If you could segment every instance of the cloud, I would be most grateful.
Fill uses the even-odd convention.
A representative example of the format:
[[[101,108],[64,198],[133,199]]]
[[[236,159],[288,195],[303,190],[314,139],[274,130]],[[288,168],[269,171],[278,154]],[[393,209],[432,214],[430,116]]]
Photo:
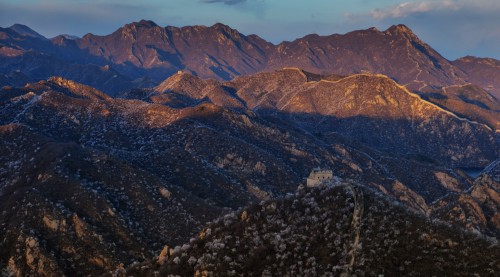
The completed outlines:
[[[498,48],[500,44],[500,16],[500,1],[482,0],[456,0],[416,1],[406,0],[405,3],[378,8],[365,13],[344,14],[345,21],[351,26],[375,26],[382,29],[395,24],[404,24],[410,27],[421,39],[429,44],[448,59],[453,59],[467,55],[472,55],[500,59]]]
[[[411,2],[405,2],[397,5],[382,9],[373,9],[370,14],[373,19],[379,20],[389,18],[402,18],[414,14],[440,10],[458,10],[460,6],[457,1],[451,0],[444,0],[440,1],[433,1]]]
[[[221,9],[212,13],[218,17],[226,13],[222,18],[217,21],[223,21],[223,18],[232,18],[233,16],[228,14],[227,12],[221,11],[224,8],[235,10],[240,16],[244,17],[250,15],[254,16],[261,19],[264,18],[267,8],[267,4],[265,0],[197,0],[198,3],[213,4],[220,4],[226,6],[224,7],[213,5]]]
[[[222,3],[228,5],[233,5],[243,3],[247,1],[248,0],[201,0],[202,2],[207,3]]]

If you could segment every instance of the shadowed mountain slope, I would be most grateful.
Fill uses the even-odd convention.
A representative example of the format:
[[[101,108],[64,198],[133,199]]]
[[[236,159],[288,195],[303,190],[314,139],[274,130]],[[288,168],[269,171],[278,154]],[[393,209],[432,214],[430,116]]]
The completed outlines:
[[[295,70],[273,72],[278,83],[256,82],[265,75],[251,75],[252,82],[239,77],[234,84],[203,80],[184,74],[176,75],[157,88],[143,91],[149,95],[144,100],[112,98],[93,88],[57,77],[18,88],[3,88],[0,93],[0,132],[2,139],[0,146],[0,201],[2,208],[0,230],[2,238],[0,261],[6,272],[40,274],[96,274],[154,258],[164,245],[178,245],[186,242],[210,220],[251,203],[282,197],[294,192],[312,168],[319,166],[331,168],[337,177],[355,179],[422,214],[435,215],[451,221],[458,226],[496,235],[495,214],[490,213],[491,201],[479,196],[471,200],[480,207],[477,213],[467,213],[463,220],[454,221],[446,216],[448,210],[438,206],[440,212],[434,211],[433,202],[456,192],[462,193],[474,186],[474,181],[456,171],[435,165],[417,157],[392,156],[335,133],[325,133],[323,138],[306,130],[303,125],[272,114],[265,110],[254,112],[245,108],[254,106],[249,95],[244,97],[243,89],[252,87],[289,89],[286,84],[296,84],[310,80],[301,86],[311,86],[319,76]],[[169,102],[151,103],[150,99],[170,93],[174,89],[178,96],[174,106]],[[241,103],[241,106],[218,106],[208,102],[226,98],[231,103]],[[447,206],[457,205],[452,197]],[[194,85],[201,90],[188,90]]]
[[[464,85],[444,87],[438,90],[435,90],[431,92],[421,93],[420,96],[424,99],[436,104],[439,106],[449,110],[462,117],[465,117],[475,121],[481,122],[486,124],[492,128],[498,130],[500,129],[500,103],[497,98],[496,98],[480,87],[472,84],[468,84]]]
[[[469,233],[457,233],[448,226],[429,220],[405,210],[375,193],[351,182],[342,182],[333,187],[300,191],[293,197],[282,200],[265,202],[227,215],[206,227],[190,242],[172,249],[166,248],[155,262],[134,266],[125,273],[117,271],[113,274],[141,276],[167,275],[194,276],[228,275],[275,276],[370,275],[492,275],[500,269],[500,249],[498,244]]]
[[[295,68],[290,68],[272,72],[239,77],[229,82],[221,83],[213,81],[206,81],[187,74],[178,74],[166,80],[152,91],[140,93],[148,101],[174,105],[181,96],[192,100],[196,103],[207,101],[220,106],[239,109],[248,108],[259,114],[276,116],[295,123],[319,136],[324,136],[333,132],[384,151],[401,155],[423,155],[447,165],[470,167],[485,166],[498,156],[498,143],[495,139],[496,133],[490,124],[496,127],[498,123],[498,102],[487,94],[485,100],[492,108],[476,107],[485,113],[463,112],[479,122],[462,117],[425,100],[383,75],[359,74],[346,77],[340,77],[334,82]],[[442,105],[449,110],[464,111],[464,106],[471,105],[461,98],[465,94],[461,92],[454,102],[447,102]],[[471,98],[477,93],[469,93]]]

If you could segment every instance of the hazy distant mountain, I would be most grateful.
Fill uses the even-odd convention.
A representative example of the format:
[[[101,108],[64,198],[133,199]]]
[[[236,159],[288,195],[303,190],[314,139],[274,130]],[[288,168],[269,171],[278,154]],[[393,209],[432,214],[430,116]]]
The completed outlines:
[[[467,75],[469,81],[482,87],[493,95],[498,99],[500,99],[500,61],[494,59],[488,58],[479,58],[469,56],[453,61],[453,64],[463,70]]]
[[[462,61],[450,62],[417,37],[410,29],[403,25],[392,26],[385,31],[379,31],[374,28],[338,35],[323,36],[309,35],[291,42],[284,42],[274,45],[254,35],[246,36],[227,26],[219,23],[212,26],[161,27],[150,21],[143,21],[127,24],[111,34],[104,36],[88,34],[80,38],[71,38],[60,36],[47,40],[26,27],[0,29],[0,58],[4,65],[0,71],[5,74],[18,69],[35,80],[44,79],[62,72],[60,63],[85,65],[79,69],[79,75],[87,77],[88,65],[109,66],[111,70],[115,70],[126,79],[149,78],[156,83],[181,70],[203,78],[214,78],[220,80],[229,80],[237,76],[272,70],[289,66],[301,68],[314,73],[350,75],[356,73],[380,73],[386,75],[412,90],[417,91],[452,85],[460,85],[472,81],[498,96],[495,84],[478,74],[469,72]],[[111,94],[124,90],[123,82],[115,82],[108,77],[100,77],[117,86],[94,83],[76,74],[67,77],[86,84],[95,86]],[[42,60],[47,59],[56,61],[51,66],[40,68],[36,65],[25,62],[21,57],[25,55],[31,55]],[[492,75],[499,75],[499,68],[492,66],[497,60],[488,59],[489,65],[479,64]],[[146,84],[135,82],[126,84],[127,89]]]
[[[44,40],[46,38],[40,34],[28,27],[28,26],[20,24],[15,24],[11,26],[8,29],[12,30],[17,33],[23,36],[31,37]]]
[[[146,78],[140,78],[136,80],[132,80],[112,68],[108,66],[99,66],[94,63],[85,63],[78,60],[82,55],[81,51],[74,44],[74,40],[60,36],[53,39],[49,40],[35,36],[28,36],[15,32],[12,28],[0,29],[1,44],[0,51],[0,55],[2,62],[0,65],[0,71],[4,77],[0,79],[0,86],[8,85],[19,86],[31,82],[48,79],[52,76],[61,76],[103,89],[109,92],[115,92],[129,89],[136,86],[145,87],[151,86],[151,82]]]

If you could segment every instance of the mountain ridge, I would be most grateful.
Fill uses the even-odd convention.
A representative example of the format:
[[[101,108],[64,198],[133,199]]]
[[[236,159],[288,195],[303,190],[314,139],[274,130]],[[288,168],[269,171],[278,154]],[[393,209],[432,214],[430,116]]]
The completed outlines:
[[[46,39],[45,37],[27,26],[22,24],[15,24],[7,28],[11,30],[12,30],[21,35],[30,36],[36,38],[42,39]]]
[[[444,150],[433,147],[437,140],[439,145],[463,145],[462,141],[476,142],[481,133],[486,136],[479,140],[490,146],[494,152],[498,151],[494,138],[498,125],[490,126],[490,118],[479,117],[479,122],[426,100],[384,75],[378,74],[356,74],[344,77],[338,77],[336,81],[325,80],[320,76],[307,76],[307,72],[294,68],[289,68],[272,72],[258,73],[254,75],[237,77],[232,81],[221,83],[210,80],[203,80],[198,77],[187,74],[179,74],[164,81],[161,88],[149,95],[150,99],[142,98],[147,101],[161,101],[167,105],[180,95],[199,101],[210,102],[220,106],[249,109],[258,114],[268,114],[285,118],[312,132],[327,134],[331,132],[338,132],[347,137],[358,140],[366,140],[373,147],[395,146],[389,150],[401,153],[419,151],[423,154],[448,164],[475,160],[476,158],[461,156],[470,151],[463,149],[459,151],[448,149],[453,156],[458,155],[451,160],[444,161],[437,153]],[[446,125],[439,120],[445,121],[463,131],[461,135],[472,134],[477,137],[462,140],[450,134]],[[432,129],[435,135],[433,139],[424,136],[410,142],[405,140],[420,133],[427,133]],[[475,153],[488,155],[487,147]],[[228,104],[227,98],[244,105]],[[384,132],[382,126],[392,128],[392,132]],[[494,156],[485,159],[479,158],[484,162],[491,161]],[[387,125],[386,121],[394,123],[397,127]],[[367,129],[373,132],[363,135]],[[498,117],[498,111],[491,115]],[[396,133],[398,138],[392,136]]]
[[[81,38],[67,38],[60,36],[47,41],[52,45],[38,46],[27,41],[23,45],[9,39],[9,35],[3,32],[5,37],[0,43],[10,47],[20,56],[28,49],[49,54],[66,62],[84,65],[94,64],[100,66],[109,66],[127,78],[134,80],[143,77],[150,77],[156,84],[180,70],[205,78],[213,78],[219,80],[229,80],[239,76],[286,67],[298,67],[316,74],[332,74],[347,75],[366,72],[383,74],[395,79],[401,84],[416,92],[451,85],[465,84],[471,79],[498,97],[500,92],[497,86],[491,86],[468,70],[466,65],[457,61],[451,62],[446,59],[419,38],[411,29],[404,25],[394,25],[381,32],[374,28],[324,36],[314,34],[276,44],[271,43],[255,35],[244,35],[224,24],[218,23],[208,26],[201,25],[180,27],[169,26],[161,27],[152,21],[143,20],[124,25],[109,35],[98,36],[89,33]],[[7,73],[16,69],[30,76],[34,75],[20,66],[16,59],[8,59],[0,57],[8,63],[0,72]],[[44,79],[54,75],[53,68],[47,67]],[[105,89],[110,95],[119,92],[122,88]],[[494,74],[498,74],[499,69],[494,67],[487,69]],[[138,87],[131,84],[126,87],[131,88]]]
[[[261,105],[271,107],[280,102],[280,97],[308,82],[331,84],[319,81],[320,76],[296,69],[278,71],[238,77],[231,82],[208,81],[185,73],[171,77],[163,87],[133,92],[131,99],[111,97],[91,87],[57,77],[20,87],[5,87],[0,90],[0,136],[0,206],[4,212],[0,214],[0,235],[6,239],[0,242],[0,263],[7,272],[74,275],[78,273],[96,275],[153,259],[165,245],[173,246],[185,243],[210,221],[252,203],[282,198],[294,193],[312,168],[319,166],[332,169],[337,178],[351,179],[424,216],[453,224],[458,232],[463,229],[474,230],[496,237],[500,236],[499,214],[500,204],[495,195],[500,187],[495,179],[495,160],[481,178],[475,180],[456,169],[450,169],[426,157],[402,155],[380,151],[341,133],[317,133],[321,128],[308,129],[306,118],[300,117],[304,124],[265,110],[249,110],[259,104],[251,98],[268,97]],[[377,83],[358,78],[347,78],[374,96],[378,95]],[[454,118],[448,125],[451,133],[463,136]],[[361,125],[360,129],[374,136],[377,126]],[[246,106],[229,106],[227,100],[243,99]],[[406,98],[411,97],[393,85],[393,81],[383,80]],[[327,80],[336,80],[339,76],[328,76]],[[423,129],[432,138],[431,130]],[[399,126],[389,120],[389,126]]]

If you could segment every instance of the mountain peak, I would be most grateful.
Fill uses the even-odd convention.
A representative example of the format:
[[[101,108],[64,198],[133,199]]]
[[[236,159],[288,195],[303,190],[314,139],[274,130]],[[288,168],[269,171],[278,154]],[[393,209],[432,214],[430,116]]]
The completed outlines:
[[[189,83],[193,84],[203,82],[200,78],[189,73],[182,72],[178,72],[180,73],[171,76],[166,79],[155,88],[155,90],[159,92],[163,92],[168,90],[177,85],[184,83]]]
[[[410,28],[403,24],[397,24],[399,25],[394,25],[387,29],[386,32],[395,33],[409,34],[413,35],[413,31]]]
[[[32,29],[25,25],[19,24],[15,24],[11,26],[8,28],[23,36],[27,36],[42,39],[46,39],[46,38]]]
[[[64,34],[62,34],[61,37],[65,37],[63,38],[70,40],[75,40],[79,39],[79,37],[74,35]]]
[[[53,76],[48,79],[48,83],[51,83],[63,88],[67,89],[67,93],[71,96],[79,98],[80,97],[91,99],[98,99],[102,100],[111,99],[108,95],[92,87],[58,76]]]
[[[218,22],[211,26],[210,29],[214,29],[219,31],[223,31],[227,33],[231,33],[236,32],[238,31],[233,29],[229,26]]]
[[[239,34],[239,31],[235,29],[233,29],[229,26],[222,23],[216,23],[208,28],[208,29],[213,32],[222,33],[232,38],[230,39],[237,39],[241,37],[242,36],[240,32]]]
[[[232,29],[229,26],[219,22],[218,22],[214,24],[210,27],[217,29]]]
[[[133,22],[125,25],[125,27],[129,27],[129,28],[133,26],[133,27],[138,28],[150,28],[159,26],[155,23],[156,22],[149,20],[145,20],[143,19],[138,22]]]

